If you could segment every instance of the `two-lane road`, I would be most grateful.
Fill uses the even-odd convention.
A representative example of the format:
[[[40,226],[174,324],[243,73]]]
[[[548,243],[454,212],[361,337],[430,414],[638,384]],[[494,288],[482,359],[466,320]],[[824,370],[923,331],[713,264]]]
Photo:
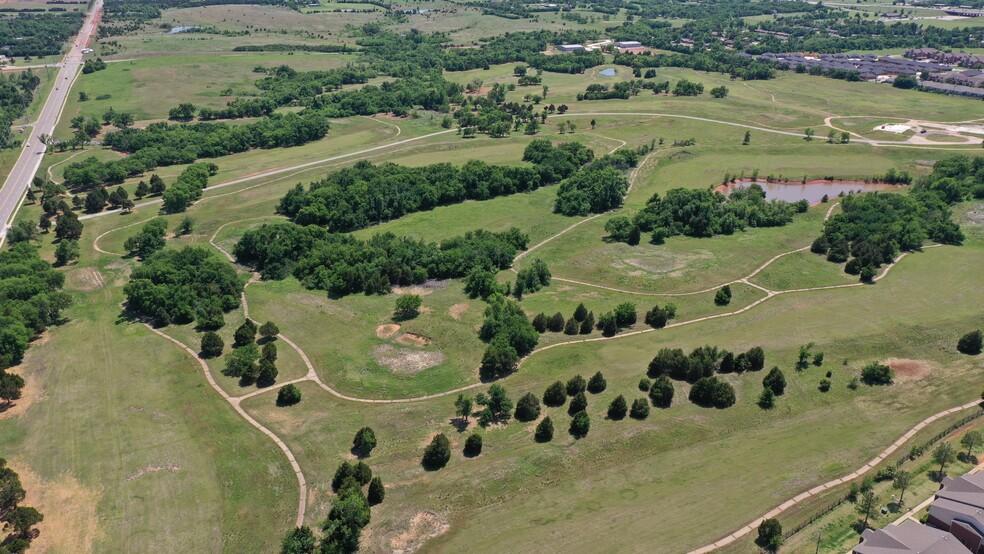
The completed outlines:
[[[45,102],[38,118],[26,139],[20,156],[4,182],[0,194],[0,246],[4,241],[11,221],[40,165],[46,147],[38,138],[43,134],[52,135],[72,85],[83,63],[83,49],[87,48],[95,33],[104,0],[95,0],[79,33],[72,43],[60,66],[54,86]]]

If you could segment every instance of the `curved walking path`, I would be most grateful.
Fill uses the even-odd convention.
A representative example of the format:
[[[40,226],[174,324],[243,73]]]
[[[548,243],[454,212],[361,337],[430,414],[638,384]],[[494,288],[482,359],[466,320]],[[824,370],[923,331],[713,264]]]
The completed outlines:
[[[785,511],[831,488],[847,483],[864,475],[896,451],[917,433],[928,425],[946,416],[981,405],[981,400],[974,401],[939,412],[921,421],[904,434],[891,445],[858,469],[840,478],[829,481],[806,491],[786,501],[727,536],[715,542],[691,551],[690,554],[705,554],[728,545],[757,529],[763,520],[776,517]]]

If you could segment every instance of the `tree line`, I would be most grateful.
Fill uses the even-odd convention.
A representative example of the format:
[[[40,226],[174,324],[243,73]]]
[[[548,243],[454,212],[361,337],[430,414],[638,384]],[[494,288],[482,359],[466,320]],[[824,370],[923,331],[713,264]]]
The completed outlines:
[[[332,233],[320,227],[285,222],[265,225],[246,232],[232,250],[238,262],[256,269],[265,279],[282,279],[291,274],[309,288],[328,291],[330,295],[341,296],[353,293],[384,294],[390,292],[392,286],[418,284],[428,279],[454,278],[463,277],[477,267],[502,270],[509,267],[516,254],[526,248],[529,237],[515,228],[499,234],[480,230],[434,243],[428,243],[388,233],[375,235],[368,240],[360,240],[348,235]]]
[[[26,492],[17,473],[8,466],[5,458],[0,458],[0,520],[5,525],[1,548],[4,553],[18,554],[27,551],[30,547],[32,541],[39,535],[39,531],[33,527],[44,520],[43,516],[36,508],[19,505],[26,499]]]
[[[447,163],[410,167],[387,163],[376,165],[368,161],[360,161],[352,167],[337,171],[322,180],[311,183],[306,190],[299,184],[281,199],[277,210],[301,225],[323,225],[333,232],[351,231],[399,218],[407,214],[468,200],[484,200],[500,196],[531,191],[569,176],[586,160],[593,158],[593,153],[578,143],[567,143],[554,148],[548,140],[532,142],[524,159],[535,162],[535,167],[496,166],[480,160],[470,160],[459,167]],[[550,152],[540,156],[531,153],[541,147],[550,147]]]
[[[4,74],[0,74],[0,148],[6,148],[12,146],[13,138],[10,131],[10,126],[14,120],[24,115],[26,109],[32,101],[34,92],[40,83],[40,78],[31,71],[30,70]]]

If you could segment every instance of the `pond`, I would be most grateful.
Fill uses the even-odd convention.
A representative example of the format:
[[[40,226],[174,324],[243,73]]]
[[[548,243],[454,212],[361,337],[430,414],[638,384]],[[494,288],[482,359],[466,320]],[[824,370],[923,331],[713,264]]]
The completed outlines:
[[[615,76],[617,72],[615,68],[613,68],[609,67],[604,69],[599,72],[600,75],[607,76]]]
[[[195,26],[175,26],[170,29],[170,34],[174,34],[192,31],[197,30],[201,27]]]
[[[883,183],[867,183],[863,181],[833,181],[819,180],[815,181],[809,181],[805,184],[798,182],[773,182],[755,181],[765,192],[767,200],[782,200],[788,202],[794,202],[805,199],[811,204],[820,203],[824,195],[831,199],[844,195],[866,192],[898,190],[900,186]],[[736,189],[746,187],[753,183],[749,178],[724,186],[719,186],[715,190],[727,194]]]

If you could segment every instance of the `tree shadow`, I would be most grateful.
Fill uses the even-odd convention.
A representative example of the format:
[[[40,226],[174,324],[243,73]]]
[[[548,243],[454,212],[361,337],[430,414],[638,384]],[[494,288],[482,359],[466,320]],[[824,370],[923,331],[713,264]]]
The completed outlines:
[[[469,421],[463,419],[459,417],[454,417],[449,420],[449,422],[455,429],[458,433],[462,433],[466,431],[469,427]]]

